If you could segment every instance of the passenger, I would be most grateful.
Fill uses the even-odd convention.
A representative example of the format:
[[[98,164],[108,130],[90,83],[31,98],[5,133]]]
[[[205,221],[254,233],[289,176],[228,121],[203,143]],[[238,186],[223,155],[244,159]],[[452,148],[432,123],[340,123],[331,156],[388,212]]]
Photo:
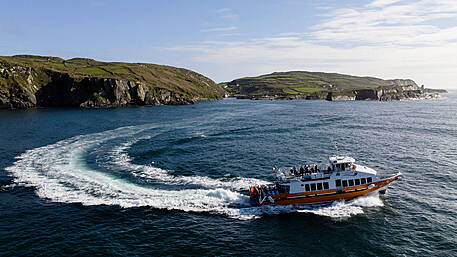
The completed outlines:
[[[306,165],[305,170],[306,174],[309,175],[310,174],[310,170],[308,165]]]
[[[299,172],[300,170],[300,176],[303,176],[304,172],[304,170],[303,166],[301,166]]]
[[[266,186],[264,184],[262,187],[265,194],[267,197],[269,194],[269,193]]]
[[[282,190],[280,184],[277,182],[275,182],[276,187],[278,191],[278,194],[282,192]]]
[[[316,163],[314,167],[316,172],[319,172],[318,165],[317,167]]]
[[[312,165],[311,169],[311,173],[315,173],[314,167]]]

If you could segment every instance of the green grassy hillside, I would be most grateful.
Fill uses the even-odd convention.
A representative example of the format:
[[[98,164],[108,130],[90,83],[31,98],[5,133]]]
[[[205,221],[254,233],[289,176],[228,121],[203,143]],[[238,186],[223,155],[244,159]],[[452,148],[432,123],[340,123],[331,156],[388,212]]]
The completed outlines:
[[[310,95],[318,97],[322,97],[329,92],[348,92],[359,89],[372,89],[387,88],[395,86],[408,86],[417,87],[413,80],[386,80],[370,77],[360,77],[334,73],[313,72],[299,71],[292,71],[290,72],[277,72],[265,75],[254,77],[245,77],[221,84],[234,96],[272,96],[276,95],[281,96]]]
[[[146,89],[155,92],[159,89],[165,90],[184,98],[195,99],[216,99],[220,98],[224,95],[225,91],[210,79],[198,73],[185,69],[161,65],[142,63],[104,62],[83,58],[75,58],[67,60],[56,57],[50,57],[26,55],[19,55],[8,57],[0,57],[0,98],[4,99],[14,97],[24,93],[34,94],[43,87],[45,87],[49,84],[56,81],[56,76],[64,76],[72,79],[76,83],[85,79],[112,79],[144,84]]]

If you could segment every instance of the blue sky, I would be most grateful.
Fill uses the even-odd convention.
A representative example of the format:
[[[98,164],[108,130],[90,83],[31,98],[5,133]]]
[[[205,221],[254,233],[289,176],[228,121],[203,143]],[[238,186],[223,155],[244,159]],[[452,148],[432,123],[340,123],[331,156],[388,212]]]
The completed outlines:
[[[384,78],[410,78],[429,87],[440,88],[457,88],[457,3],[449,0],[424,0],[414,1],[396,0],[352,1],[304,1],[294,0],[272,1],[117,1],[99,0],[77,1],[15,1],[2,1],[0,25],[0,55],[31,54],[59,56],[64,58],[87,57],[107,61],[145,62],[172,65],[191,69],[207,76],[218,82],[231,80],[243,76],[252,76],[276,71],[299,70],[335,72],[365,76],[374,76]]]

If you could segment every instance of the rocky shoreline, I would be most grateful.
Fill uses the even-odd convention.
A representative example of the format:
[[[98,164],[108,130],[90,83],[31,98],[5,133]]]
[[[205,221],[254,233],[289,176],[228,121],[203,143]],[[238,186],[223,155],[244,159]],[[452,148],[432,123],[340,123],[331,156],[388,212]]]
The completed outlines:
[[[422,99],[439,98],[441,93],[447,93],[447,90],[437,89],[432,89],[422,88],[415,85],[408,85],[406,86],[394,86],[389,88],[367,89],[348,90],[340,91],[322,91],[310,94],[282,95],[255,95],[251,96],[247,95],[243,95],[233,96],[239,99],[264,100],[316,100],[339,101],[375,100],[380,101],[409,100],[407,99]]]
[[[239,99],[262,100],[316,100],[339,101],[356,101],[363,100],[386,101],[404,100],[413,99],[425,99],[440,98],[441,96],[440,94],[435,92],[431,93],[420,90],[403,91],[387,90],[365,89],[367,90],[356,90],[349,92],[326,92],[326,94],[293,95],[277,95],[271,96],[267,95],[261,96],[233,96]]]

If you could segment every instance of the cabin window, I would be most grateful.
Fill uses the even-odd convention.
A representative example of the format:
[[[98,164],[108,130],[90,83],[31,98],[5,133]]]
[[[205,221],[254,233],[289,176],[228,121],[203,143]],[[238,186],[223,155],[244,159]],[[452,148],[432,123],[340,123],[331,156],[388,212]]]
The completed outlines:
[[[323,186],[322,188],[322,183],[317,183],[317,190],[322,190]]]
[[[324,182],[323,185],[325,190],[329,189],[329,183],[328,182]]]
[[[367,178],[367,183],[371,183],[372,182],[372,178],[370,177]]]
[[[305,184],[305,189],[307,192],[310,191],[310,188],[309,184]]]
[[[345,166],[344,165],[340,165],[342,166],[342,171],[345,171]]]
[[[343,181],[343,187],[347,187],[348,185],[347,180],[343,180],[342,183]]]
[[[366,184],[366,178],[361,178],[361,184]]]
[[[348,180],[349,186],[354,186],[354,182],[351,178],[351,180]]]
[[[355,179],[355,185],[360,185],[360,179]]]
[[[310,184],[311,186],[311,191],[315,191],[316,189],[316,184]]]
[[[336,180],[335,183],[336,183],[336,187],[340,187],[341,185],[341,180]]]

